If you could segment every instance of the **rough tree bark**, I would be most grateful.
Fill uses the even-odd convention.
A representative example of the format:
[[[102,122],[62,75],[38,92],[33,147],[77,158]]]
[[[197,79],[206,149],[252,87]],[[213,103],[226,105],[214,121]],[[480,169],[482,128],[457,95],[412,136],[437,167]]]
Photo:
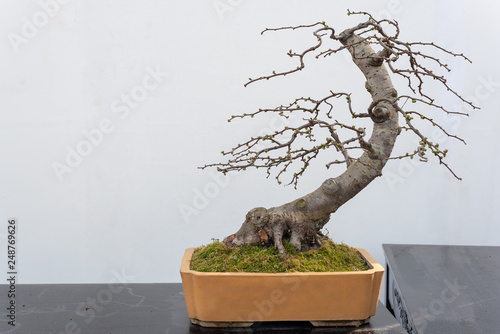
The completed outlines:
[[[306,53],[315,49],[321,45],[321,35],[316,35],[320,31],[331,31],[331,39],[337,40],[344,46],[339,49],[347,49],[351,54],[353,62],[363,74],[366,79],[365,87],[371,95],[372,101],[364,117],[369,117],[373,122],[373,132],[368,142],[363,137],[365,131],[353,129],[357,134],[357,141],[364,152],[359,158],[350,159],[340,143],[332,125],[322,124],[326,128],[331,127],[332,138],[328,141],[337,143],[336,148],[344,153],[347,169],[338,177],[326,179],[318,189],[289,203],[268,209],[261,207],[253,209],[247,214],[245,222],[237,232],[224,239],[225,243],[231,246],[250,244],[275,245],[281,255],[286,253],[282,243],[287,240],[298,250],[306,250],[320,246],[322,237],[320,231],[329,220],[332,213],[362,190],[377,177],[382,175],[382,170],[390,157],[397,137],[402,129],[413,131],[420,138],[420,147],[411,156],[417,155],[426,160],[424,156],[426,146],[439,158],[439,162],[450,168],[442,161],[447,151],[441,151],[438,145],[430,141],[413,126],[411,114],[415,114],[435,125],[433,120],[414,111],[404,112],[398,104],[401,97],[393,86],[388,70],[384,63],[387,62],[391,71],[406,78],[411,74],[415,75],[419,84],[417,88],[412,88],[412,83],[409,78],[409,88],[419,93],[419,97],[412,99],[448,112],[453,113],[438,105],[422,91],[421,80],[424,75],[441,81],[447,88],[446,80],[414,61],[422,53],[411,50],[408,43],[403,43],[398,40],[399,30],[397,24],[386,20],[376,21],[368,13],[353,13],[368,15],[369,20],[336,35],[333,29],[322,23],[322,28],[316,31],[315,36],[318,37],[319,44],[301,54],[295,54],[290,50],[289,56],[299,56],[301,65],[296,70],[303,69],[303,58]],[[250,162],[246,165],[235,166],[230,163],[204,166],[217,166],[221,172],[253,166],[257,160],[261,159],[261,152],[256,152],[252,158],[246,158],[238,161]],[[402,55],[410,55],[410,70],[398,70],[393,67],[393,62]],[[375,44],[373,39],[357,34],[359,30],[378,32],[380,37],[373,36],[378,45],[383,47],[376,53],[370,44]],[[394,26],[397,30],[394,36],[388,36],[382,29],[380,24],[385,21]],[[431,44],[417,42],[416,45],[431,45],[451,55],[466,58],[462,55],[458,55]],[[403,128],[398,124],[399,113],[405,118],[407,125]],[[438,59],[433,59],[437,64],[448,69],[446,64],[442,64]],[[316,121],[315,117],[309,121],[312,127]],[[450,90],[465,103],[457,92]],[[300,27],[289,27],[276,29],[295,29]],[[274,72],[271,77],[284,74]],[[440,127],[449,136],[461,139],[448,133]],[[287,146],[279,143],[278,148]],[[293,155],[288,148],[289,158]],[[300,132],[302,128],[297,128],[295,132]],[[339,50],[330,50],[333,54]],[[268,78],[264,77],[252,81]],[[293,70],[285,74],[297,71]]]

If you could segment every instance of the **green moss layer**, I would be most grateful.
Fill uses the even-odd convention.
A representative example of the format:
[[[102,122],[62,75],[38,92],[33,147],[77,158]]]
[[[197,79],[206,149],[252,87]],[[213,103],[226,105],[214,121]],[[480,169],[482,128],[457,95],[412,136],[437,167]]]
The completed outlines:
[[[286,256],[280,256],[277,249],[273,247],[252,246],[248,245],[237,247],[228,247],[224,243],[216,241],[211,244],[197,248],[194,253],[191,262],[191,270],[203,272],[250,272],[271,273],[294,272],[321,272],[344,271],[357,271],[366,270],[370,268],[357,250],[344,244],[335,244],[332,240],[323,241],[323,246],[319,249],[306,252],[297,252],[292,244],[284,244],[287,252]]]

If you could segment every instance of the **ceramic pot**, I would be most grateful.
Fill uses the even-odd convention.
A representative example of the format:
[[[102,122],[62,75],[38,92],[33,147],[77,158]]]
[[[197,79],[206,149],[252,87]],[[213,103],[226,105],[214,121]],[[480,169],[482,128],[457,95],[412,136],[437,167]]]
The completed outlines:
[[[250,327],[254,322],[271,321],[308,321],[317,326],[356,326],[369,322],[370,317],[375,315],[384,270],[365,249],[356,248],[369,265],[370,269],[364,271],[336,272],[252,273],[222,272],[199,272],[190,270],[190,261],[195,248],[190,248],[185,251],[181,266],[181,275],[188,313],[191,323],[207,327]]]

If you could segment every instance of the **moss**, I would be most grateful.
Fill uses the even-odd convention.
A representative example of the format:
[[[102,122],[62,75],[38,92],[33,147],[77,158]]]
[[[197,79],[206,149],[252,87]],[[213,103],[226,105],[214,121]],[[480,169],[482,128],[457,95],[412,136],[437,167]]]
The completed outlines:
[[[298,200],[296,204],[296,205],[299,209],[303,209],[305,208],[307,203],[305,199],[301,198],[303,199]]]
[[[284,243],[287,252],[286,256],[280,256],[276,247],[267,247],[246,245],[237,247],[228,247],[224,243],[216,241],[208,245],[197,248],[192,256],[191,265],[191,270],[203,272],[252,272],[271,273],[294,272],[320,272],[369,270],[368,266],[357,250],[344,244],[335,244],[332,240],[323,241],[323,246],[319,249],[306,252],[297,252],[292,244]]]

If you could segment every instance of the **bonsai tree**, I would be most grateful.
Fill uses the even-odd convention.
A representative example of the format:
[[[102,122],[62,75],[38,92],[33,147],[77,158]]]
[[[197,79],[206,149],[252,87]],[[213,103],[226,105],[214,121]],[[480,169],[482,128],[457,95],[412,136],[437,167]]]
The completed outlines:
[[[248,244],[275,245],[281,255],[286,252],[282,242],[287,240],[298,250],[304,251],[321,245],[322,235],[320,231],[337,209],[356,195],[376,178],[382,175],[382,170],[389,159],[416,158],[426,163],[428,156],[433,156],[458,179],[460,179],[445,161],[448,151],[429,139],[425,132],[429,125],[436,127],[446,135],[465,143],[463,139],[450,133],[433,118],[432,113],[439,112],[468,116],[464,113],[449,110],[427,92],[429,81],[436,82],[458,99],[476,109],[475,105],[465,99],[447,83],[445,76],[439,73],[451,71],[446,63],[429,52],[430,49],[471,62],[465,55],[452,52],[431,42],[406,42],[399,39],[400,29],[397,21],[377,20],[368,13],[348,11],[347,15],[356,15],[367,20],[337,34],[335,30],[323,21],[314,24],[266,29],[261,33],[283,30],[310,29],[314,38],[312,46],[300,52],[289,50],[287,55],[297,60],[297,66],[289,70],[249,79],[245,86],[256,82],[289,75],[303,70],[311,55],[316,59],[329,56],[342,52],[349,52],[353,62],[366,78],[365,88],[371,95],[371,102],[364,111],[354,110],[351,93],[330,91],[326,97],[300,97],[288,104],[269,109],[260,109],[254,112],[231,116],[229,121],[239,118],[249,118],[266,113],[273,113],[286,118],[300,113],[303,122],[296,126],[286,126],[272,133],[248,139],[222,154],[228,157],[226,162],[206,165],[200,168],[216,167],[218,171],[225,173],[253,168],[265,168],[268,178],[273,170],[277,170],[275,178],[280,185],[285,175],[291,175],[289,183],[295,186],[314,158],[325,150],[338,152],[339,158],[327,164],[326,169],[334,164],[344,164],[346,169],[340,176],[327,178],[316,190],[289,203],[267,209],[262,207],[250,209],[241,228],[223,241],[230,246]],[[365,128],[340,122],[335,119],[338,101],[345,103],[344,109],[356,120],[369,119],[373,127],[369,139]],[[415,135],[416,142],[414,150],[403,155],[391,156],[397,138],[405,132]],[[409,93],[401,94],[392,86],[391,75],[404,78],[408,86],[402,87]],[[424,106],[425,112],[408,106]],[[332,47],[326,47],[327,42],[337,43]]]

